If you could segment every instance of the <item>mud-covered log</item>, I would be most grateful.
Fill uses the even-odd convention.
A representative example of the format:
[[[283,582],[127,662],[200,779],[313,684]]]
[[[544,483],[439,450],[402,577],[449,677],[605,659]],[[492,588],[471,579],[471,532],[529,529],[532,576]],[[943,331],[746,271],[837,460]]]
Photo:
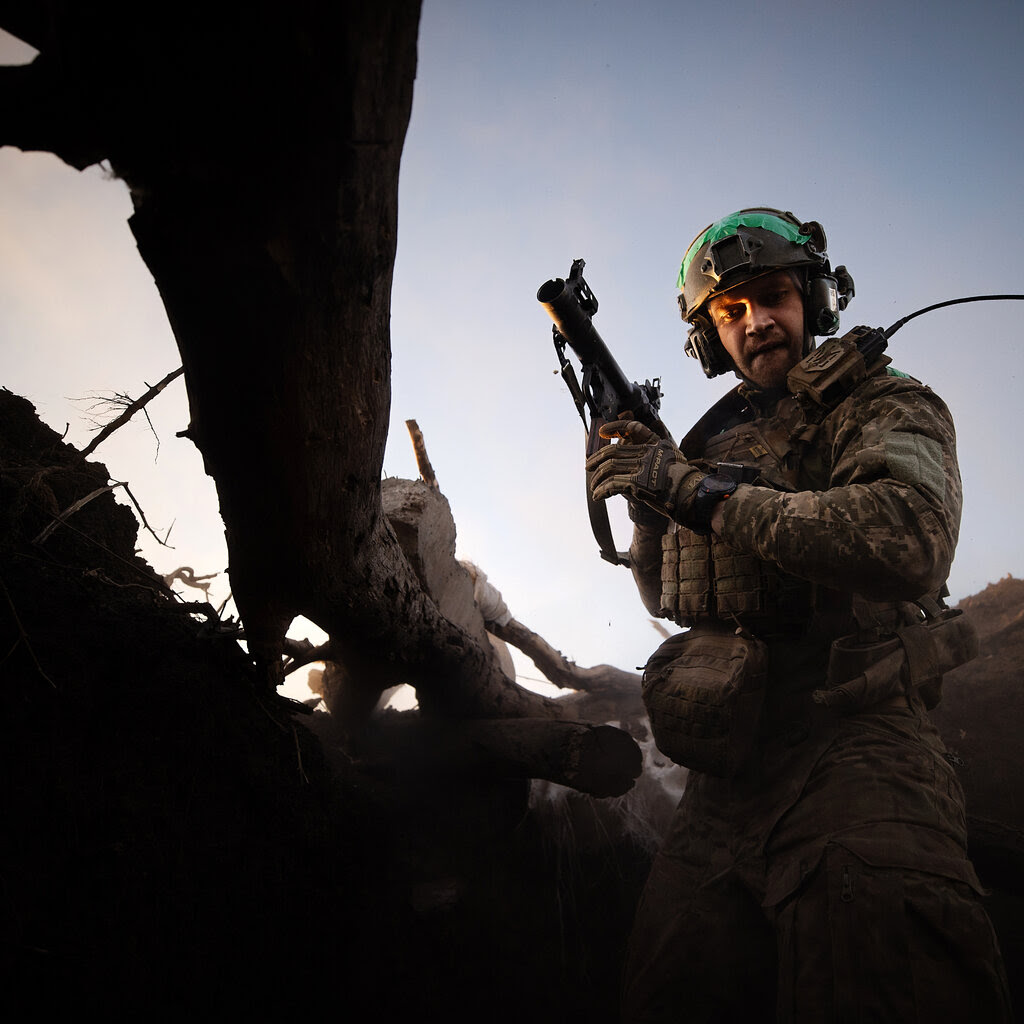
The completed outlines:
[[[422,779],[429,776],[486,779],[546,779],[597,797],[617,797],[629,791],[643,768],[640,749],[626,733],[614,727],[548,719],[480,719],[455,723],[423,719],[417,716],[391,714],[379,722],[375,730],[363,736],[349,756],[352,764],[362,770],[389,775],[397,773]]]

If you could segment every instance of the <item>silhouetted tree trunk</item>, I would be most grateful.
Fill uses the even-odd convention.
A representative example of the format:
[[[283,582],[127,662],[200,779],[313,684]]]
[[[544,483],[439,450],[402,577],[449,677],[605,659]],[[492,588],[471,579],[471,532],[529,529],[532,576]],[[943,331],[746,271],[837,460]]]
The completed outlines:
[[[183,3],[151,5],[141,20],[134,4],[111,0],[98,9],[63,1],[8,3],[0,23],[41,51],[35,63],[0,76],[2,143],[50,150],[77,168],[105,159],[128,184],[136,208],[130,224],[162,297],[181,353],[191,412],[189,432],[217,486],[228,546],[232,590],[263,681],[280,682],[284,634],[295,615],[303,614],[330,633],[334,659],[379,689],[401,680],[416,685],[423,711],[468,716],[561,716],[563,706],[517,687],[502,673],[491,650],[441,615],[412,573],[381,510],[380,479],[389,415],[390,385],[389,307],[396,238],[399,161],[411,107],[419,8],[417,0],[255,2],[235,18],[218,5]]]

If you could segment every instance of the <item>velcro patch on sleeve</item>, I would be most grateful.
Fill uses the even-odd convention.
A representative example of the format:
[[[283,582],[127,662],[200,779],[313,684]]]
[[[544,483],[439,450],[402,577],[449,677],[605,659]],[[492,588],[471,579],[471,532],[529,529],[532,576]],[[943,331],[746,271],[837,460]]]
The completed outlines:
[[[945,498],[946,484],[942,448],[939,442],[932,438],[916,433],[901,431],[890,431],[884,439],[885,460],[893,478],[913,486],[924,486],[941,500]]]

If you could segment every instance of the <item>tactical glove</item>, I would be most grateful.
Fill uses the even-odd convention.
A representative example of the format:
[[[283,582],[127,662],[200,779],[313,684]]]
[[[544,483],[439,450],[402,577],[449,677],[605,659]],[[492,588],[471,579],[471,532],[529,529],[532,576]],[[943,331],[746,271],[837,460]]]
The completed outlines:
[[[632,503],[639,503],[685,525],[691,525],[694,500],[707,471],[690,463],[670,440],[661,439],[651,430],[637,421],[620,420],[605,424],[599,430],[603,438],[619,438],[619,443],[605,446],[587,460],[586,466],[591,496],[596,501],[621,493]]]

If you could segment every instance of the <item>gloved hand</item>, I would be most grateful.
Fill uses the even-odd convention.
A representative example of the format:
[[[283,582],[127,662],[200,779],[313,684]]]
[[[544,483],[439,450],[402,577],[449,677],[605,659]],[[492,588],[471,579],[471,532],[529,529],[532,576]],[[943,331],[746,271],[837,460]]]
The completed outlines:
[[[622,493],[632,503],[639,503],[685,525],[689,525],[693,501],[707,470],[691,464],[671,441],[659,438],[652,430],[635,420],[621,420],[605,424],[599,430],[603,438],[618,438],[620,442],[602,448],[587,460],[586,467],[592,499],[599,500]]]

